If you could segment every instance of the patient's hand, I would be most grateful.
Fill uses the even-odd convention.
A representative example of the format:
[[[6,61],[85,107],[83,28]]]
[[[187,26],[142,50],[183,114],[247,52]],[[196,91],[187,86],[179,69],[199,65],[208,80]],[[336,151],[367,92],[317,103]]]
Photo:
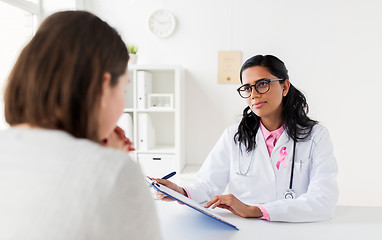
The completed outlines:
[[[136,149],[132,146],[133,144],[125,135],[125,134],[124,130],[117,126],[116,127],[114,130],[107,139],[105,139],[102,141],[103,145],[109,147],[114,148],[119,150],[128,152],[133,151]]]

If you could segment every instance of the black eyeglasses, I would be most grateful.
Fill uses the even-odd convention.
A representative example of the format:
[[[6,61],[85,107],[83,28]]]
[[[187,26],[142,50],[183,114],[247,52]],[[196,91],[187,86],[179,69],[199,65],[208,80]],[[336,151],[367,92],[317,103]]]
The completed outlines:
[[[237,90],[239,94],[242,98],[248,98],[251,96],[253,88],[254,87],[256,91],[260,94],[263,94],[269,91],[270,89],[270,83],[274,81],[281,81],[285,79],[264,79],[266,78],[257,80],[255,84],[253,85],[246,84],[241,86]]]

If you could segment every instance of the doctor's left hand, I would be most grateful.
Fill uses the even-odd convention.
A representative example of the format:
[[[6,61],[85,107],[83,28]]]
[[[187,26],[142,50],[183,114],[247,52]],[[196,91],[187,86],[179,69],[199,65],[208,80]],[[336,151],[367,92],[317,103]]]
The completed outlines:
[[[227,194],[229,195],[222,195],[216,196],[207,203],[204,207],[207,208],[211,207],[213,209],[217,207],[226,209],[239,216],[248,218],[249,217],[262,217],[263,215],[259,208],[256,206],[252,206],[245,204],[238,199],[232,194]]]

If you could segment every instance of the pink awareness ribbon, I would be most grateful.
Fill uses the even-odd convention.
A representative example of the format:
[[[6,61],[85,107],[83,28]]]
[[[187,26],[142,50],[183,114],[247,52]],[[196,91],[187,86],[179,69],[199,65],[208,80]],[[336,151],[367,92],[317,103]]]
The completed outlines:
[[[287,154],[287,150],[285,146],[281,148],[280,153],[280,158],[276,165],[276,166],[278,170],[282,161],[283,165],[284,169],[287,165],[285,158]]]

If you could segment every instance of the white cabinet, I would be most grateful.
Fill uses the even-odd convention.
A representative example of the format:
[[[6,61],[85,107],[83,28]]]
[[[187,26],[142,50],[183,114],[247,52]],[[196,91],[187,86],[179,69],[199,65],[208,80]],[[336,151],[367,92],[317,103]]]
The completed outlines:
[[[133,157],[140,165],[144,174],[155,177],[161,177],[173,171],[181,172],[185,165],[184,110],[184,75],[183,71],[179,66],[143,65],[130,65],[129,71],[130,82],[126,90],[126,107],[118,125],[125,130],[126,134],[134,143],[135,151],[131,153]]]

